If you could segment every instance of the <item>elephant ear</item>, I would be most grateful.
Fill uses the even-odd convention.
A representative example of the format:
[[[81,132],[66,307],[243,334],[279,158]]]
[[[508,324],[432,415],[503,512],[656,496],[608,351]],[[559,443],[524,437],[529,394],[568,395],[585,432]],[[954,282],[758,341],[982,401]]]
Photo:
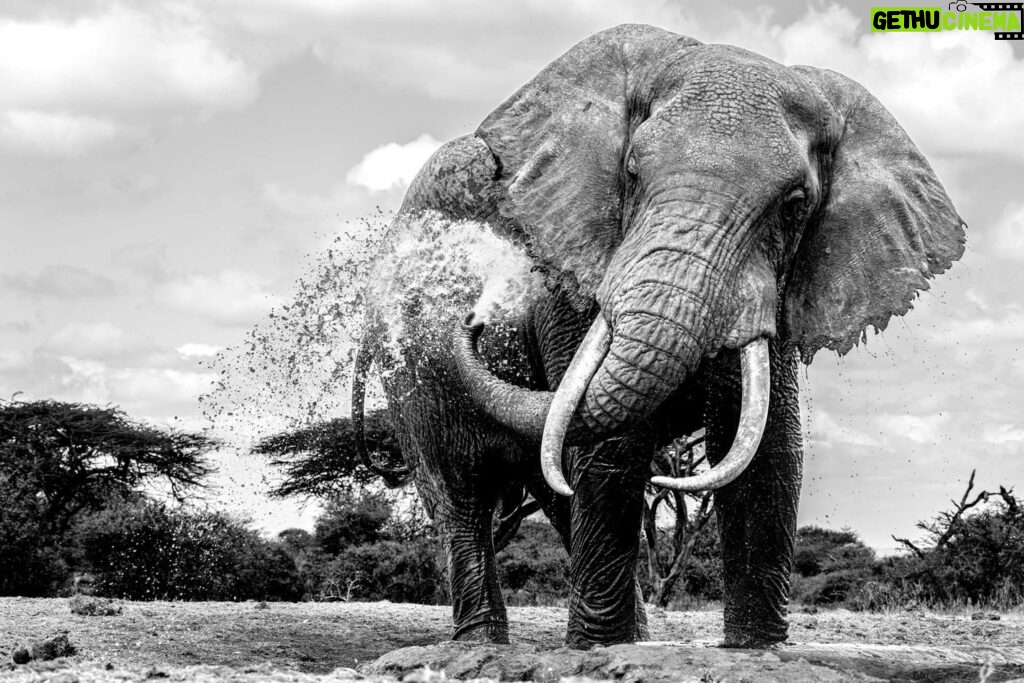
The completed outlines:
[[[622,233],[622,156],[631,128],[638,124],[647,108],[636,95],[642,67],[648,72],[665,54],[696,45],[700,42],[650,26],[624,25],[592,35],[553,62],[487,117],[477,131],[500,162],[499,180],[504,189],[499,207],[502,214],[515,219],[528,235],[531,249],[541,268],[566,288],[579,307],[592,300]]]
[[[929,288],[928,279],[947,270],[964,252],[966,227],[927,161],[893,117],[863,86],[835,72],[807,67],[793,67],[816,86],[834,106],[840,123],[823,204],[804,235],[786,291],[784,319],[789,340],[797,344],[806,364],[823,346],[844,355],[865,336],[868,324],[881,332],[893,316],[906,314],[918,292]]]

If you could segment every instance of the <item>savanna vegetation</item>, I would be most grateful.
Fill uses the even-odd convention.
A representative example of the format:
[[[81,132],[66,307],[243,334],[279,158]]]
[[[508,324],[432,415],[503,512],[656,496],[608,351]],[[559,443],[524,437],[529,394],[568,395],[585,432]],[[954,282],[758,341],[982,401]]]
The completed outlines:
[[[446,604],[446,572],[433,529],[409,485],[386,487],[357,453],[351,424],[344,418],[269,437],[255,446],[253,455],[267,458],[283,475],[270,495],[317,500],[323,509],[312,530],[289,529],[268,540],[242,519],[187,503],[201,497],[210,466],[205,456],[218,444],[207,436],[161,429],[132,420],[117,408],[44,401],[0,403],[0,595],[53,596],[86,589],[99,595],[137,600],[236,600],[389,601]],[[868,610],[969,605],[1005,609],[1024,602],[1024,517],[1012,490],[975,491],[973,472],[961,500],[919,524],[920,540],[896,539],[907,552],[879,560],[854,531],[804,527],[797,531],[792,600],[799,604]],[[645,509],[640,581],[648,602],[663,607],[684,607],[720,600],[722,591],[713,496],[651,490]],[[530,499],[495,523],[499,573],[509,605],[564,605],[568,562],[554,529],[536,514]],[[668,447],[652,463],[654,473],[680,477],[705,465],[700,435]],[[397,469],[402,459],[384,415],[368,414],[366,442],[377,468]]]

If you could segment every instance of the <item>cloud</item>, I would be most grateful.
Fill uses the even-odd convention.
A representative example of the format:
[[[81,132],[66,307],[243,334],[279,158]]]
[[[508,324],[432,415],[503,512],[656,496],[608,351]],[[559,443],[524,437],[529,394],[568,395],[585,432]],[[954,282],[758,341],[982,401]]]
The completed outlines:
[[[70,299],[98,298],[113,295],[117,290],[117,283],[109,278],[76,266],[64,265],[46,266],[34,273],[19,273],[12,275],[0,275],[0,283],[14,291],[34,297],[49,297]]]
[[[256,77],[241,60],[219,47],[202,14],[179,3],[133,4],[112,2],[98,14],[73,18],[42,18],[34,20],[0,19],[0,80],[5,84],[0,101],[9,106],[60,110],[132,112],[175,107],[222,108],[245,104],[256,95]]]
[[[876,447],[880,446],[879,440],[863,431],[842,424],[830,413],[821,409],[808,413],[808,420],[811,440],[814,445],[830,448],[840,444],[855,446]]]
[[[991,233],[990,248],[985,250],[994,257],[1018,260],[1024,260],[1024,203],[1014,201],[1009,203],[994,224]]]
[[[232,325],[249,325],[264,316],[272,307],[281,302],[280,298],[267,292],[265,281],[257,275],[239,270],[225,270],[213,276],[194,274],[174,279],[158,286],[154,295],[158,302],[170,308],[213,320],[220,323]]]
[[[344,184],[339,185],[327,194],[301,191],[277,182],[267,182],[262,189],[262,198],[264,203],[273,210],[289,217],[315,221],[341,213],[349,213],[359,207],[362,192]]]
[[[991,425],[985,426],[982,430],[982,440],[988,443],[996,445],[1003,445],[1005,444],[1018,445],[1024,444],[1024,429],[1020,428],[1013,424],[1003,423],[1004,424]]]
[[[649,23],[669,27],[692,27],[694,23],[668,4],[657,0],[642,0],[595,3],[576,0],[555,3],[533,0],[514,3],[481,3],[470,0],[437,0],[428,4],[396,0],[330,2],[325,0],[220,0],[215,4],[219,25],[241,27],[248,33],[247,50],[265,60],[269,59],[266,46],[268,39],[296,54],[306,50],[339,71],[357,75],[373,83],[417,92],[439,99],[498,103],[575,42],[597,31],[625,22]]]
[[[53,155],[80,154],[127,132],[183,111],[203,112],[241,106],[253,100],[258,90],[258,74],[221,45],[203,13],[183,3],[166,2],[141,4],[114,2],[89,6],[90,12],[76,15],[48,13],[31,18],[0,18],[0,142],[24,150]]]
[[[917,443],[926,444],[932,444],[937,442],[945,436],[947,426],[950,421],[950,415],[941,413],[936,413],[923,416],[909,415],[883,415],[876,418],[876,422],[888,436],[905,438]]]
[[[175,350],[184,358],[201,357],[199,358],[213,357],[222,350],[222,347],[201,343],[187,343],[180,346]]]
[[[86,116],[17,109],[5,112],[0,120],[0,143],[12,148],[24,151],[35,152],[48,156],[77,156],[113,140],[118,134],[118,126],[107,120]]]
[[[406,144],[389,143],[376,148],[365,155],[359,163],[347,173],[346,181],[375,192],[406,188],[426,161],[443,143],[426,133]]]
[[[82,323],[76,322],[67,325],[50,335],[40,348],[43,353],[62,358],[72,358],[82,361],[97,361],[126,363],[157,351],[156,345],[147,337],[139,333],[127,331],[109,322]]]
[[[164,368],[130,368],[112,372],[106,380],[107,388],[111,397],[116,396],[119,402],[146,403],[194,403],[200,395],[210,390],[216,379],[215,373],[187,371]]]

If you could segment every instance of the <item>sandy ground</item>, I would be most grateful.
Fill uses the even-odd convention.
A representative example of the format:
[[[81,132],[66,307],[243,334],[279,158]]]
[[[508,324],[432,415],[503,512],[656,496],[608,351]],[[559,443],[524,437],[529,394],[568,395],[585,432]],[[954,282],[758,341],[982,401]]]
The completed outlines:
[[[179,680],[302,680],[328,674],[335,680],[353,679],[356,667],[376,675],[402,677],[424,664],[451,669],[458,660],[462,677],[524,675],[553,680],[552,676],[576,673],[628,680],[661,680],[650,672],[681,652],[701,660],[694,667],[729,667],[740,659],[755,667],[790,666],[789,662],[822,663],[855,676],[836,680],[870,680],[859,676],[893,679],[892,671],[869,666],[845,666],[843,657],[884,660],[894,658],[918,662],[899,675],[906,680],[979,680],[980,665],[992,660],[997,670],[986,679],[993,681],[1024,677],[1024,618],[1019,614],[1002,615],[999,620],[972,620],[969,614],[938,614],[923,612],[865,614],[837,611],[792,614],[791,644],[761,660],[762,653],[741,654],[713,647],[721,638],[721,614],[717,611],[666,612],[653,609],[650,618],[653,640],[677,643],[671,646],[645,646],[612,652],[611,648],[583,663],[572,651],[560,650],[566,616],[561,608],[509,608],[514,648],[481,649],[443,642],[450,636],[449,608],[387,603],[223,603],[125,603],[119,616],[78,616],[71,613],[66,599],[0,598],[0,679],[56,681],[167,678]],[[17,647],[64,632],[79,652],[67,661],[18,667],[9,662]],[[542,672],[504,664],[511,657],[533,662],[557,649],[556,661]],[[379,665],[367,665],[382,654],[412,646],[434,646],[408,649]],[[771,680],[766,668],[761,676],[712,678],[706,680]],[[797,677],[804,680],[828,680],[808,669]],[[637,679],[626,674],[646,666],[647,675]],[[781,672],[779,680],[797,680],[795,671]]]

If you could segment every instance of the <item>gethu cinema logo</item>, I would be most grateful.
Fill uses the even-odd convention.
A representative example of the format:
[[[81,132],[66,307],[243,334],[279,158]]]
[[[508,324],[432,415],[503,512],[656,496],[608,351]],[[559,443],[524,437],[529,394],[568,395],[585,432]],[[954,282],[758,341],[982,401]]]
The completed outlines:
[[[1016,13],[1024,11],[1024,3],[968,3],[961,0],[949,3],[948,10],[930,7],[891,7],[871,8],[872,32],[917,32],[965,30],[994,31],[996,40],[1024,40],[1024,35],[1021,31],[1021,17]],[[968,4],[977,7],[982,11],[966,11]]]

